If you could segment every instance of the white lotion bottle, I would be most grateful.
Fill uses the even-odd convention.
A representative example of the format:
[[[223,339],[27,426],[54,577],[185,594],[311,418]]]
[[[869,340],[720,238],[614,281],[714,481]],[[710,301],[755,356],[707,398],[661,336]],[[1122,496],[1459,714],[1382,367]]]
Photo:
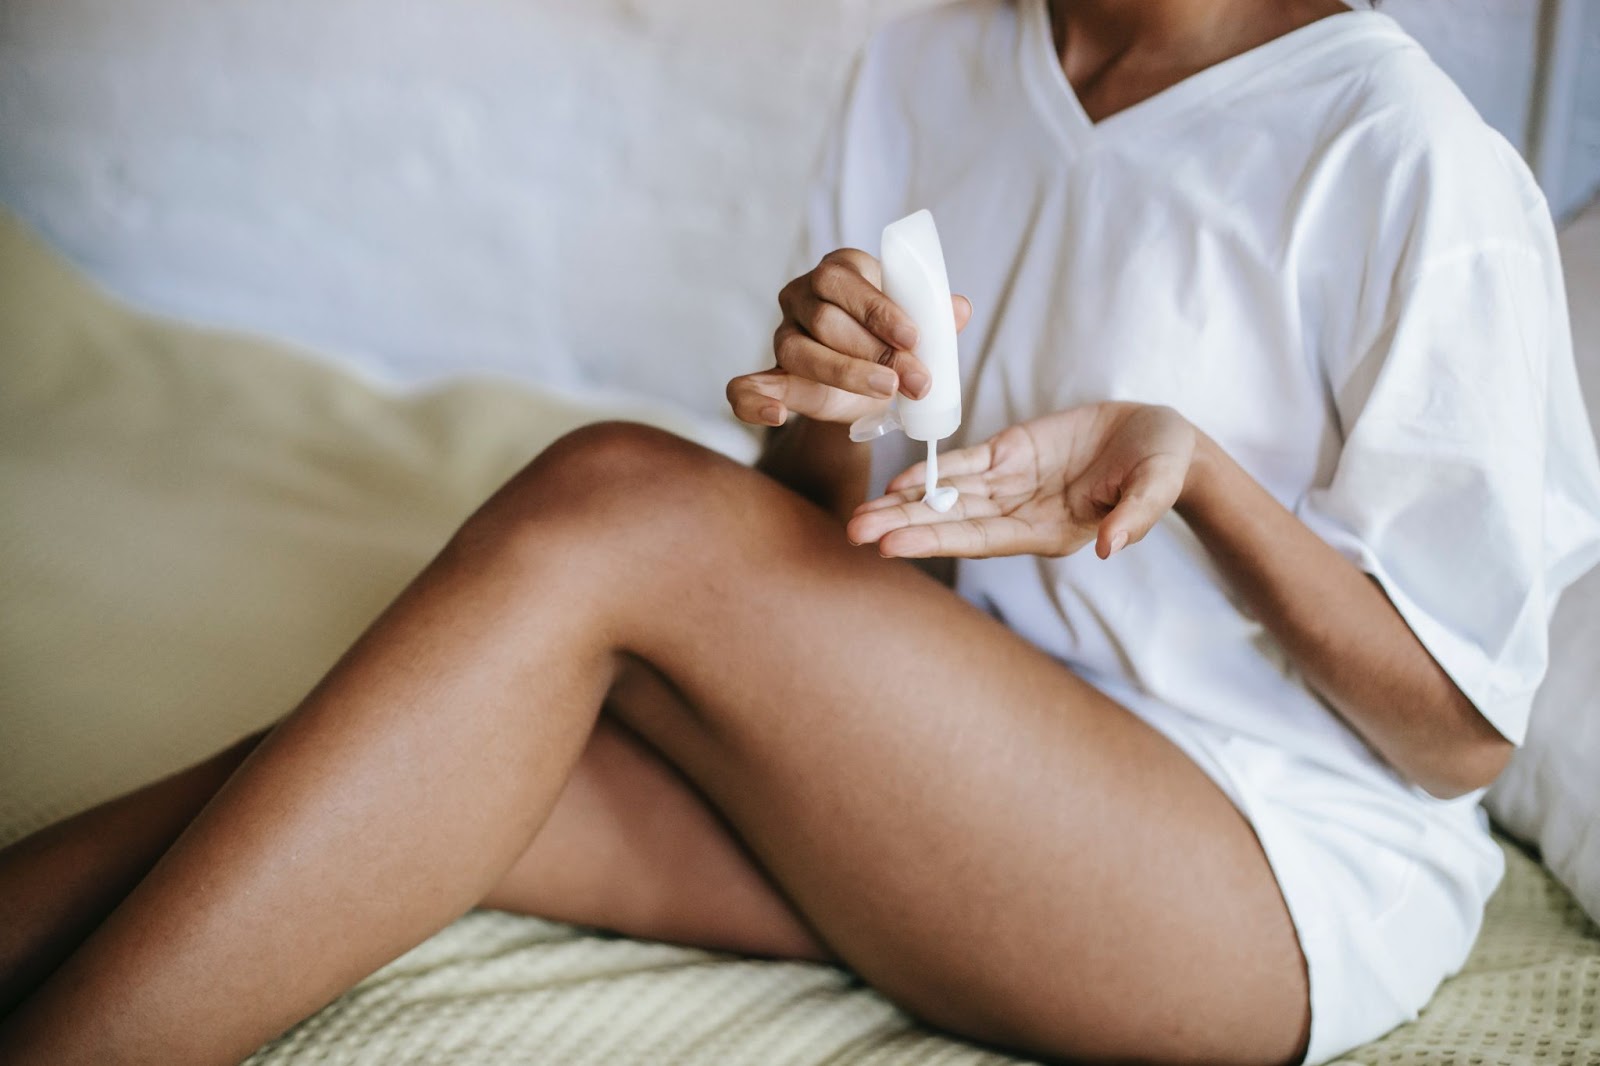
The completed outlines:
[[[961,383],[952,297],[938,233],[931,213],[924,208],[885,227],[881,242],[882,291],[914,322],[918,337],[914,354],[927,370],[932,384],[920,399],[896,397],[896,411],[880,419],[866,419],[851,428],[851,439],[867,441],[898,424],[910,438],[929,443],[924,502],[939,512],[948,511],[957,499],[956,489],[937,487],[937,442],[957,432],[962,416]]]

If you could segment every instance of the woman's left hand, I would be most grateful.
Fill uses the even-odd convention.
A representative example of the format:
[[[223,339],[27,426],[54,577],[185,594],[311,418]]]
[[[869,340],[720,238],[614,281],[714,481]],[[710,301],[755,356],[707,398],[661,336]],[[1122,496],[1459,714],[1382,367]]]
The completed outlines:
[[[861,504],[846,528],[853,543],[878,543],[881,555],[903,557],[953,556],[973,558],[1025,554],[1063,557],[1093,540],[1101,559],[1140,539],[1176,504],[1187,483],[1201,433],[1171,407],[1110,402],[1077,407],[1013,426],[984,443],[940,456],[941,482],[959,490],[957,503],[941,514],[921,502],[924,464],[916,464],[890,482],[886,496]]]

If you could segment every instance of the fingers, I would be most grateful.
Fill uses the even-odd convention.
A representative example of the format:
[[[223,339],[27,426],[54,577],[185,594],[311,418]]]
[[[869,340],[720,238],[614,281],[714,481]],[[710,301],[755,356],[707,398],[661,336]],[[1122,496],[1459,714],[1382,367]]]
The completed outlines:
[[[854,358],[805,334],[794,324],[786,322],[779,326],[774,339],[774,350],[778,366],[791,374],[860,395],[887,400],[893,396],[899,384],[899,378],[895,370],[860,358]]]
[[[740,421],[755,425],[780,426],[787,419],[787,409],[782,400],[785,390],[782,383],[773,380],[776,376],[771,371],[735,377],[728,382],[725,392],[729,406]]]
[[[883,344],[902,351],[911,351],[917,342],[916,326],[909,316],[883,293],[876,279],[878,275],[878,262],[863,252],[852,249],[842,249],[825,256],[811,275],[810,291],[817,298],[841,309]],[[873,274],[875,280],[868,280],[868,270]]]
[[[877,336],[845,309],[821,298],[804,285],[806,278],[801,278],[780,293],[780,305],[786,314],[783,325],[868,368],[877,367],[895,375],[897,388],[900,376],[908,372],[925,372],[925,368],[914,356]]]
[[[919,479],[913,485],[864,502],[856,510],[857,515],[902,504],[920,503],[925,493],[925,484]],[[980,475],[968,475],[955,478],[940,478],[939,485],[954,488],[958,493],[958,504],[963,497],[992,498],[993,494],[987,481]]]
[[[971,302],[964,295],[954,294],[952,298],[954,315],[957,332],[963,330],[970,320],[972,312]]]
[[[854,359],[886,368],[896,375],[895,387],[912,398],[925,394],[931,380],[924,365],[910,353],[918,338],[912,318],[884,295],[876,283],[880,275],[876,259],[855,249],[842,249],[825,256],[815,269],[785,286],[778,297],[786,322],[798,327],[807,336],[826,347]]]
[[[886,495],[908,490],[913,486],[924,483],[926,475],[926,461],[920,461],[898,474],[888,482],[885,489]],[[941,473],[946,473],[943,461],[945,457],[941,457]]]
[[[962,476],[983,473],[992,467],[994,458],[993,439],[979,444],[941,454],[939,458],[941,481]],[[892,479],[887,486],[887,492],[897,492],[921,484],[925,477],[926,461],[916,463]]]
[[[923,503],[919,494],[914,497],[908,493],[867,502],[859,507],[847,525],[847,537],[855,544],[879,544],[896,531],[932,525],[958,524],[966,520],[997,517],[1000,513],[1000,505],[985,495],[961,495],[949,511],[940,513]]]
[[[978,558],[1036,553],[1038,549],[1033,542],[1033,530],[1027,523],[1011,516],[998,515],[901,528],[885,535],[877,542],[880,554],[887,557],[916,558],[943,556]]]
[[[840,249],[825,255],[816,268],[786,285],[778,296],[785,319],[773,336],[778,378],[770,372],[736,378],[727,385],[728,402],[742,422],[760,425],[781,425],[791,412],[832,421],[855,421],[862,405],[848,403],[848,395],[886,401],[898,392],[913,399],[927,394],[932,382],[926,367],[912,353],[918,337],[914,321],[880,290],[881,268],[875,257],[856,249]],[[971,303],[964,297],[952,296],[952,310],[958,331],[971,319]]]
[[[1168,456],[1156,456],[1141,463],[1125,477],[1118,502],[1100,523],[1096,534],[1096,554],[1104,560],[1129,545],[1140,541],[1175,504],[1182,487],[1183,475],[1182,464]]]
[[[878,260],[858,248],[842,248],[824,255],[814,274],[821,274],[823,266],[830,268],[813,288],[817,295],[840,307],[886,344],[908,351],[917,345],[917,324],[883,293],[883,272]],[[961,295],[951,295],[950,302],[957,331],[964,330],[973,315],[973,302]],[[864,290],[846,277],[835,277],[831,266],[841,266],[859,276],[870,287]],[[834,290],[835,283],[842,283],[843,288]],[[887,328],[877,328],[881,319]],[[834,291],[838,291],[839,298],[835,300]]]
[[[809,379],[779,369],[744,375],[731,379],[726,388],[727,401],[737,417],[748,425],[781,426],[791,413],[818,420],[834,422],[849,421],[862,401],[858,397]]]

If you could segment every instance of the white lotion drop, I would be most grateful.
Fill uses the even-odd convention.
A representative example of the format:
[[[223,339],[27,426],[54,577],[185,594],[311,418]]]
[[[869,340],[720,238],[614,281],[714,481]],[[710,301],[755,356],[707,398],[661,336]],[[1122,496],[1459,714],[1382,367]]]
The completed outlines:
[[[925,472],[925,491],[923,502],[935,511],[941,513],[948,512],[956,502],[959,494],[955,488],[948,486],[938,487],[937,441],[932,440],[927,441],[928,454]]]

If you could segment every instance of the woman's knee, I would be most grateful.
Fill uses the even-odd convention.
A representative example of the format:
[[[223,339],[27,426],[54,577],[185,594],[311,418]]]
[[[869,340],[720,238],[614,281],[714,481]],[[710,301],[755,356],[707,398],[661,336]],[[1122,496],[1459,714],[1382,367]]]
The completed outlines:
[[[624,508],[635,512],[664,491],[671,494],[676,483],[702,481],[713,467],[733,464],[712,451],[664,430],[634,422],[608,421],[585,425],[558,438],[508,483],[509,493],[531,506]]]
[[[640,423],[625,421],[604,421],[584,425],[558,438],[525,467],[515,480],[551,480],[573,497],[618,486],[635,488],[687,467],[696,467],[716,458],[715,453],[668,431]]]
[[[645,521],[658,531],[665,511],[685,515],[689,495],[713,483],[719,468],[739,469],[732,461],[672,433],[639,423],[610,421],[588,424],[558,438],[516,474],[467,521],[453,543],[470,546],[478,554],[489,548],[515,550],[519,544],[565,535],[589,545],[635,534]]]

